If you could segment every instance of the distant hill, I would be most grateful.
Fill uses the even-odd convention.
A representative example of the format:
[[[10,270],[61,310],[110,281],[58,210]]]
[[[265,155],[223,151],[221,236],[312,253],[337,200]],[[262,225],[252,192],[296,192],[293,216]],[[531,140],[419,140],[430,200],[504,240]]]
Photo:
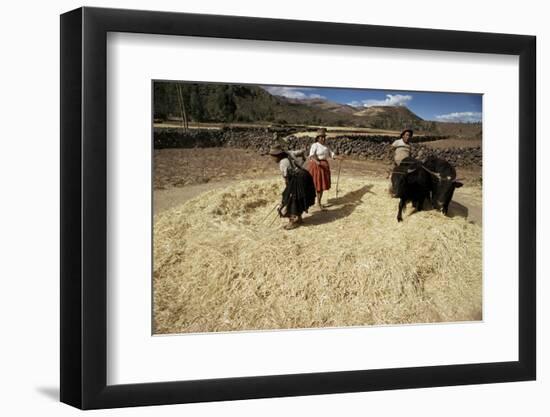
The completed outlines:
[[[431,128],[431,124],[429,122],[425,122],[405,106],[370,106],[357,111],[354,115],[365,118],[369,123],[371,127],[385,129],[399,128],[398,130],[404,127],[416,127]]]
[[[443,123],[431,121],[425,121],[404,106],[382,106],[356,107],[319,98],[311,99],[294,99],[273,95],[261,87],[244,85],[198,83],[179,83],[182,101],[180,100],[177,83],[156,81],[154,85],[154,118],[165,119],[169,117],[182,117],[182,107],[189,121],[200,122],[288,124],[297,125],[364,127],[392,130],[400,130],[407,127],[418,131],[441,134],[461,134],[468,137],[481,136],[481,124]]]
[[[357,108],[352,106],[339,103],[323,99],[313,98],[315,99],[292,99],[281,97],[281,99],[285,100],[290,103],[299,104],[304,104],[308,106],[323,110],[327,110],[336,113],[351,115],[355,114],[357,112]]]

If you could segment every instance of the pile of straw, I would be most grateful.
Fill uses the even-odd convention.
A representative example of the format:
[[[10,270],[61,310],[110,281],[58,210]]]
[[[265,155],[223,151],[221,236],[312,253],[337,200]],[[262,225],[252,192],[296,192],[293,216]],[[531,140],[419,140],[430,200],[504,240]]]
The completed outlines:
[[[226,189],[210,191],[175,208],[157,215],[154,220],[154,333],[207,332],[241,330],[331,327],[481,320],[482,290],[481,227],[460,217],[448,218],[435,211],[414,212],[409,205],[401,224],[396,221],[397,200],[388,197],[388,181],[345,178],[340,179],[339,199],[334,199],[333,189],[328,193],[330,205],[326,211],[311,210],[304,218],[305,226],[289,231],[280,228],[287,220],[278,218],[270,225],[272,218],[268,214],[280,199],[282,180],[278,179],[246,181]]]

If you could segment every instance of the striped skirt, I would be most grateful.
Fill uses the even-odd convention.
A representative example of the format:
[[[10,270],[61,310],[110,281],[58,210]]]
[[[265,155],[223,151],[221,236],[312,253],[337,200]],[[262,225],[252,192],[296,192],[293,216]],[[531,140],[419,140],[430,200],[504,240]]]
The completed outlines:
[[[330,167],[328,161],[322,160],[318,164],[313,161],[309,161],[307,165],[307,169],[310,173],[313,179],[314,184],[317,192],[325,191],[330,189],[331,185],[331,174]]]

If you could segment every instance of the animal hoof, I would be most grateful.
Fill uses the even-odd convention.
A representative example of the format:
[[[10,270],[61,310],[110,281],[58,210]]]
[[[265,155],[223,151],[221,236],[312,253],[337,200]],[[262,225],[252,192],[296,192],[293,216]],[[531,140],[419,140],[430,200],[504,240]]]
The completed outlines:
[[[400,222],[404,221],[403,220],[401,217],[397,217],[397,221]]]

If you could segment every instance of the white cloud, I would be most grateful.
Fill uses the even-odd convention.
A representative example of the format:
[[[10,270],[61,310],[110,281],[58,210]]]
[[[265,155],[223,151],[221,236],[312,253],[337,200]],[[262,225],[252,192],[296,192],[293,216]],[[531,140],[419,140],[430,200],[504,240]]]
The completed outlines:
[[[404,106],[414,98],[410,95],[402,95],[398,94],[394,95],[390,94],[386,94],[386,99],[382,100],[364,100],[362,104],[366,107],[375,106]]]
[[[435,117],[438,121],[447,122],[480,122],[482,117],[482,112],[454,112],[450,113],[441,115],[436,115]]]
[[[381,100],[370,99],[358,101],[353,101],[347,104],[356,107],[360,107],[383,106],[404,106],[414,98],[410,95],[392,94],[387,94],[385,99]]]
[[[321,95],[313,93],[309,94],[303,92],[305,91],[312,90],[312,88],[300,87],[291,87],[269,86],[262,87],[271,94],[274,95],[281,96],[289,98],[301,100],[310,99],[321,99],[326,97]]]

